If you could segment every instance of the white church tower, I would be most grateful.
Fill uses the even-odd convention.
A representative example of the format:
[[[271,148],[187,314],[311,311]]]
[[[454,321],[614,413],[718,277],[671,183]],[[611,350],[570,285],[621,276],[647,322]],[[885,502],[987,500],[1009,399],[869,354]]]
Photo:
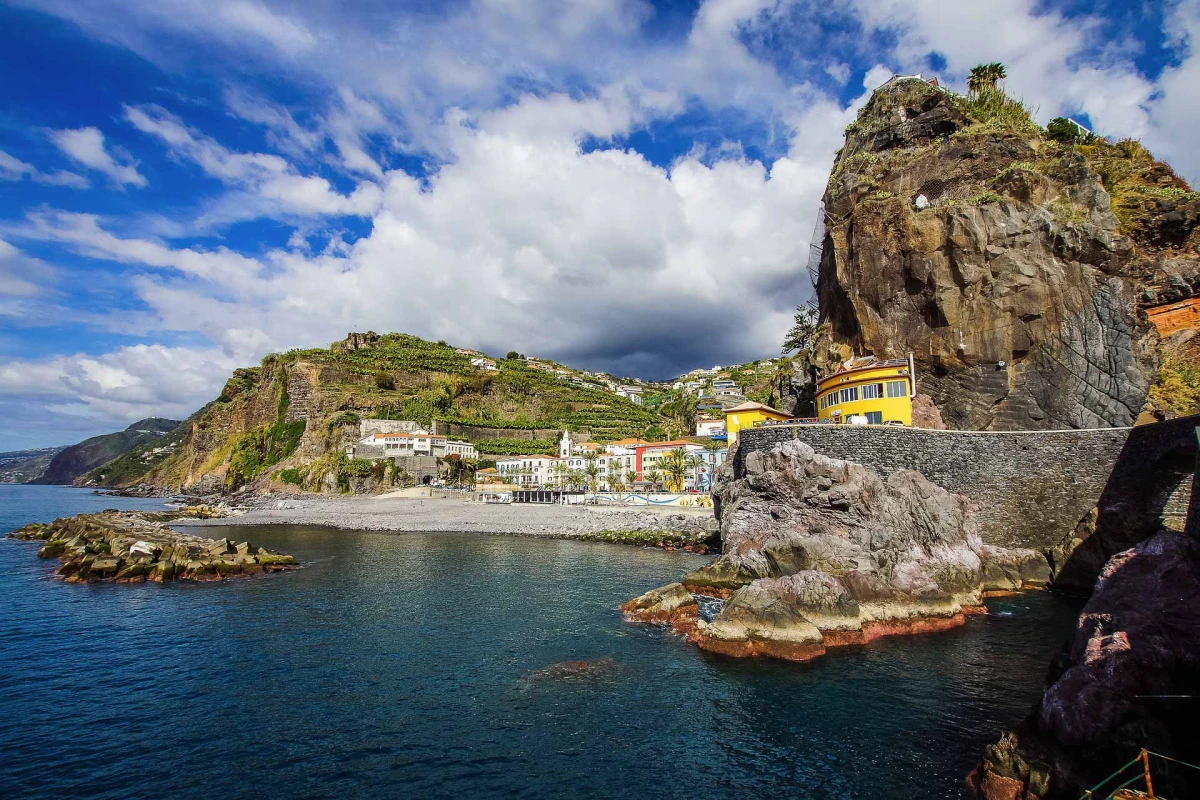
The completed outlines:
[[[568,431],[564,429],[562,437],[560,441],[559,454],[559,458],[569,458],[572,454],[573,444]]]

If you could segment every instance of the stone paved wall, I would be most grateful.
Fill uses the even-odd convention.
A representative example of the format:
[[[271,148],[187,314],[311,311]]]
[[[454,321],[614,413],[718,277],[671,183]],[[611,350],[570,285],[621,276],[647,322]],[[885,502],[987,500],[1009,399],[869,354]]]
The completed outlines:
[[[1145,493],[1154,482],[1164,498],[1173,494],[1173,505],[1186,507],[1187,489],[1173,492],[1182,476],[1176,474],[1179,464],[1196,455],[1196,416],[1143,427],[1053,431],[942,431],[885,427],[783,425],[742,431],[734,466],[737,472],[747,451],[767,449],[784,440],[800,439],[824,455],[858,462],[886,475],[898,469],[915,469],[944,488],[968,496],[980,506],[979,517],[987,543],[1045,550],[1057,545],[1104,496],[1110,504]]]

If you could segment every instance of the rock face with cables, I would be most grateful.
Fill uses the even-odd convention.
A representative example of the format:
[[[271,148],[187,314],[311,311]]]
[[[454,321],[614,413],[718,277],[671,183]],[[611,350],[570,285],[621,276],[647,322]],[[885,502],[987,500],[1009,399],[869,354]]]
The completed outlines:
[[[1051,679],[1038,705],[1022,725],[985,750],[984,759],[968,780],[977,795],[988,800],[1078,798],[1143,749],[1200,765],[1200,741],[1195,728],[1200,679],[1200,542],[1187,534],[1165,531],[1109,559],[1080,618],[1069,651],[1052,667]],[[1200,772],[1167,760],[1152,761],[1154,789],[1163,797],[1200,797]],[[1106,796],[1117,787],[1114,782],[1095,795]]]
[[[918,363],[918,387],[930,417],[958,429],[1045,429],[1131,425],[1143,409],[1157,370],[1157,335],[1140,310],[1200,284],[1197,221],[1200,201],[1176,175],[1137,146],[1102,142],[1072,148],[1049,140],[1036,126],[981,121],[964,99],[916,81],[899,81],[878,90],[849,129],[824,196],[826,231],[817,285],[821,317],[829,328],[815,355],[824,369],[857,352],[891,359],[913,353]],[[1130,193],[1130,174],[1142,181]],[[937,125],[917,124],[937,116]]]

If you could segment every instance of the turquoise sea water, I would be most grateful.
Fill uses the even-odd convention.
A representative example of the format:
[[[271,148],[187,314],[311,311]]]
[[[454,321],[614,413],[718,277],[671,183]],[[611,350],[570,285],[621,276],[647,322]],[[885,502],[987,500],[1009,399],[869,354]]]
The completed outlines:
[[[624,624],[616,607],[631,596],[673,580],[705,558],[595,543],[445,534],[394,535],[282,526],[209,531],[292,552],[307,565],[298,572],[221,584],[67,585],[49,578],[54,564],[36,559],[36,544],[0,540],[0,797],[269,797],[687,797],[966,797],[962,778],[1003,726],[1022,716],[1040,692],[1043,674],[1072,626],[1078,606],[1044,593],[993,601],[991,614],[952,632],[844,648],[808,665],[736,660],[702,653],[660,628]],[[102,497],[62,487],[0,487],[0,528],[106,506],[157,507],[159,502]],[[559,661],[612,659],[587,679],[540,677],[537,672]]]

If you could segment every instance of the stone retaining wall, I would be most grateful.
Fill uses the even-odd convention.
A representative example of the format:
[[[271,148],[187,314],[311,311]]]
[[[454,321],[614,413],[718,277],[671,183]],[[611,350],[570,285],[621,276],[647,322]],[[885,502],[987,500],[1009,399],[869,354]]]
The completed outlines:
[[[1104,496],[1107,504],[1159,494],[1170,506],[1186,508],[1189,488],[1177,488],[1184,477],[1190,477],[1190,463],[1195,463],[1195,428],[1200,419],[1192,417],[1134,428],[1091,429],[1090,430],[979,432],[979,431],[934,431],[899,427],[784,425],[741,431],[734,466],[739,471],[746,452],[769,449],[783,440],[800,439],[820,454],[858,462],[885,475],[899,469],[915,469],[945,489],[963,494],[980,505],[979,516],[987,543],[1046,550],[1057,545]],[[1189,464],[1189,472],[1180,472],[1180,464]]]

